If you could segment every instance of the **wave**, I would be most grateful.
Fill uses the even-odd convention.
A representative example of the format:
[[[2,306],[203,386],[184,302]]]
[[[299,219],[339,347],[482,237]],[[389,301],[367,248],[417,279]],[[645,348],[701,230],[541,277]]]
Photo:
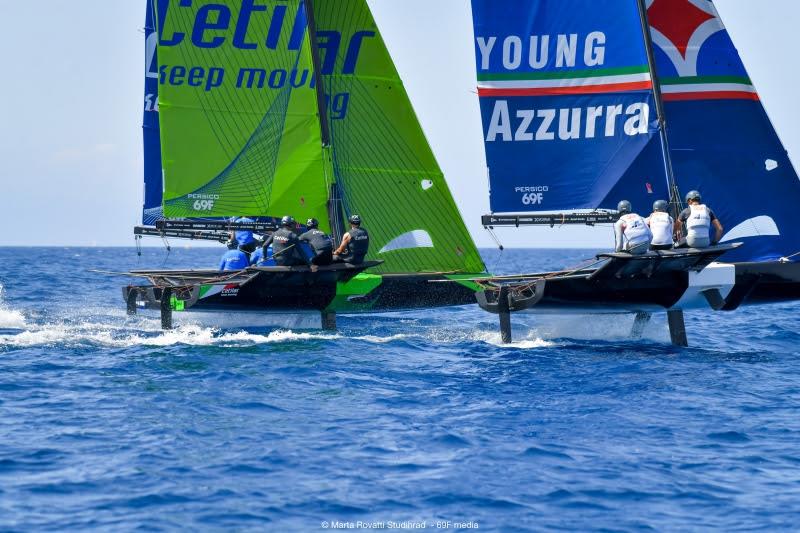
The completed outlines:
[[[25,316],[21,312],[0,306],[0,330],[5,329],[26,329],[28,326]]]

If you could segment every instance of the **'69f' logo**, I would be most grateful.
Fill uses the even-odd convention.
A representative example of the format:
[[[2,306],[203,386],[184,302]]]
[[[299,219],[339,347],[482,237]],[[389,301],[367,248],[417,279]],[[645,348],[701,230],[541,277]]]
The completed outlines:
[[[525,205],[538,205],[542,204],[543,200],[543,193],[527,193],[522,196],[522,203]]]
[[[193,205],[193,209],[196,211],[209,211],[213,209],[214,205],[214,200],[196,200]]]

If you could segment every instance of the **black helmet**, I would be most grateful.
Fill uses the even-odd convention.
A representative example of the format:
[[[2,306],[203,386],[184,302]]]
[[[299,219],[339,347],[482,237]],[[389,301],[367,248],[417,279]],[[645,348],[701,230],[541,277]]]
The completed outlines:
[[[668,208],[668,202],[664,200],[657,200],[653,205],[653,211],[656,212],[667,212]]]
[[[309,218],[306,223],[307,228],[310,229],[314,229],[318,228],[319,223],[317,219],[313,218]]]
[[[237,241],[232,239],[233,240],[228,240],[226,244],[228,249],[231,250],[237,249],[239,245]]]
[[[349,222],[354,225],[360,225],[361,223],[361,219],[359,215],[355,214],[349,217]]]
[[[685,198],[687,203],[691,200],[695,200],[699,202],[702,202],[702,198],[700,192],[696,190],[692,190],[687,193]]]
[[[288,227],[292,227],[296,225],[295,220],[292,216],[289,215],[285,216],[281,219],[281,226]]]
[[[628,214],[632,212],[632,206],[630,202],[626,200],[623,200],[619,202],[617,209],[620,215]]]

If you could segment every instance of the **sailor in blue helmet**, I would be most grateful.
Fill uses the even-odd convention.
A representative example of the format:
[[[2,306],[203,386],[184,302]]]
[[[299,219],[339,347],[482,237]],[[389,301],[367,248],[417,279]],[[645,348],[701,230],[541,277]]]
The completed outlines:
[[[334,261],[355,264],[362,264],[369,248],[369,236],[368,231],[361,227],[362,222],[360,216],[354,214],[349,219],[351,227],[350,231],[345,234],[340,245],[334,252]]]
[[[645,220],[652,234],[651,250],[667,250],[673,248],[674,221],[667,211],[669,206],[668,202],[664,200],[657,200],[653,205],[653,213]]]
[[[273,252],[272,256],[277,266],[287,266],[304,265],[309,264],[303,257],[299,246],[300,242],[297,234],[294,230],[296,226],[295,219],[291,216],[286,215],[281,220],[281,227],[277,230],[264,241],[262,247],[265,257],[267,254],[267,248],[272,245]]]
[[[307,220],[307,231],[299,236],[300,243],[306,243],[310,247],[311,255],[311,263],[318,266],[323,266],[330,265],[333,261],[333,242],[329,236],[319,229],[319,221],[313,217]]]
[[[249,265],[249,261],[247,256],[245,253],[238,249],[239,243],[235,240],[231,240],[227,242],[228,251],[222,256],[219,267],[219,271],[239,270],[247,268]]]
[[[680,234],[685,225],[686,231],[686,237],[680,243],[680,247],[702,248],[717,244],[723,236],[723,226],[712,210],[703,203],[701,195],[698,191],[692,189],[686,196],[687,208],[681,212],[676,223],[676,232]],[[711,225],[716,230],[713,240],[710,235]]]
[[[627,252],[633,255],[641,255],[648,252],[652,239],[652,234],[644,219],[640,215],[633,213],[631,204],[628,200],[619,201],[618,208],[620,218],[616,223],[614,227],[616,244],[615,249],[618,252]]]

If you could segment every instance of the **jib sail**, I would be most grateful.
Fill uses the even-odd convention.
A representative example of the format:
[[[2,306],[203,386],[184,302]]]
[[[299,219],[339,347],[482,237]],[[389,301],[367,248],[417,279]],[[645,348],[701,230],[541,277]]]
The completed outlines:
[[[311,217],[319,219],[323,228],[328,228],[327,206],[328,190],[317,107],[311,46],[308,36],[306,14],[301,0],[266,0],[258,3],[227,0],[185,2],[154,0],[158,9],[161,142],[164,174],[164,209],[166,217],[227,217],[231,216],[278,217],[290,213],[300,220]]]
[[[604,208],[615,209],[619,200],[628,199],[640,210],[648,209],[655,199],[669,199],[669,180],[665,168],[659,130],[656,103],[639,7],[637,0],[505,0],[472,0],[479,96],[490,181],[490,209],[496,213],[538,212]]]
[[[361,214],[371,235],[370,259],[382,259],[386,262],[376,270],[387,272],[483,272],[485,268],[455,204],[441,170],[427,141],[396,69],[365,0],[312,0],[324,89],[328,94],[326,109],[330,124],[335,174],[341,191],[344,212]]]
[[[648,17],[655,46],[655,57],[664,100],[671,154],[676,180],[682,191],[700,189],[706,203],[711,206],[728,232],[723,240],[744,242],[745,246],[725,255],[725,261],[765,261],[778,259],[800,252],[800,234],[796,230],[796,209],[800,202],[800,180],[761,103],[743,64],[711,0],[650,0],[648,4]]]

